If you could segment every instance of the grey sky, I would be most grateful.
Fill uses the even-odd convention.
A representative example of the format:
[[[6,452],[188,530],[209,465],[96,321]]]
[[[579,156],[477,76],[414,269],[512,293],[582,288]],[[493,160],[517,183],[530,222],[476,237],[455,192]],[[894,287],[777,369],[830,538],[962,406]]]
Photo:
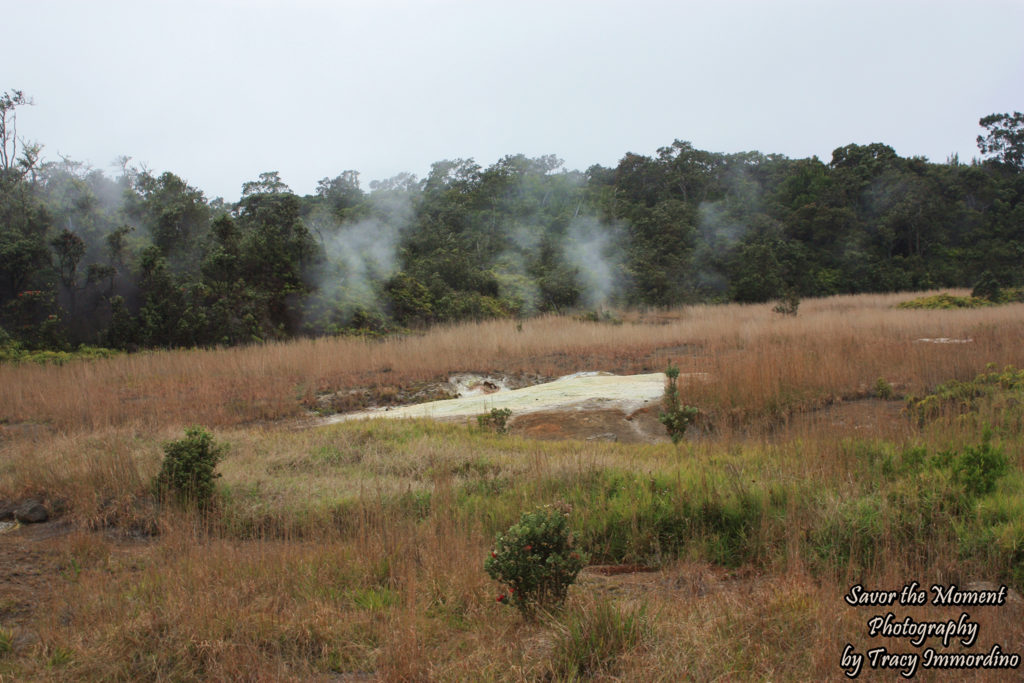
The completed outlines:
[[[715,153],[749,150],[829,160],[834,147],[883,141],[903,156],[922,155],[939,162],[956,152],[965,161],[976,155],[977,120],[988,113],[1024,110],[1024,2],[986,0],[747,2],[562,1],[378,0],[207,0],[200,2],[4,0],[1,90],[21,88],[37,103],[19,112],[19,135],[45,144],[44,157],[52,161],[61,154],[108,171],[117,155],[128,155],[154,172],[172,171],[212,196],[237,199],[242,183],[273,169],[298,193],[312,193],[318,179],[355,168],[364,183],[408,171],[422,177],[435,160],[471,157],[485,167],[506,154],[557,154],[572,168],[615,164],[628,151],[649,155],[678,138]]]

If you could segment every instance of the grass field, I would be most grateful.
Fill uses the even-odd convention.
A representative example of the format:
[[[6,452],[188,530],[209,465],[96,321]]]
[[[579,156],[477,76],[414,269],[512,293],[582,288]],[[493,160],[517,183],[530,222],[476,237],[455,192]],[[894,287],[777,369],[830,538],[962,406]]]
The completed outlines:
[[[621,314],[622,325],[557,317],[460,325],[382,341],[339,338],[223,350],[156,352],[52,365],[0,365],[0,500],[40,499],[63,512],[57,521],[0,534],[0,564],[11,568],[0,580],[0,680],[797,680],[845,680],[839,660],[848,642],[859,653],[882,646],[894,653],[1024,651],[1024,372],[1024,304],[945,310],[897,309],[911,294],[804,300],[796,317],[774,314],[769,306],[712,306]],[[532,441],[467,425],[409,421],[371,421],[312,428],[309,412],[321,394],[334,394],[336,409],[399,402],[456,372],[504,373],[528,380],[580,371],[654,372],[671,362],[711,379],[686,388],[683,399],[703,412],[704,425],[679,445]],[[531,620],[495,602],[499,586],[482,571],[496,535],[536,505],[567,505],[576,542],[591,558],[564,606]],[[203,424],[228,448],[213,508],[203,515],[155,502],[150,492],[166,443],[192,424]],[[1004,606],[849,606],[843,599],[853,585],[898,591],[910,582],[1010,591]],[[979,631],[972,647],[868,635],[868,619],[888,613],[942,624],[967,612]],[[917,680],[1014,680],[1023,670],[938,670],[921,667]],[[867,662],[862,678],[893,680],[901,669],[871,670]]]

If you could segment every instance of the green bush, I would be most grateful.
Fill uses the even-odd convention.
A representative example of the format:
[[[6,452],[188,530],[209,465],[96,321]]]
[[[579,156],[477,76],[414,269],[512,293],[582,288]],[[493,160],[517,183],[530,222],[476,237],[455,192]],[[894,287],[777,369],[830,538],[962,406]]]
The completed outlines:
[[[982,274],[972,290],[971,296],[975,298],[982,299],[993,302],[998,302],[1000,299],[1002,286],[998,278],[989,270],[985,270]]]
[[[892,384],[887,381],[883,377],[879,377],[876,382],[875,387],[875,392],[878,398],[886,400],[891,399],[894,395],[894,390]]]
[[[900,303],[897,307],[903,309],[917,309],[936,310],[966,308],[975,308],[996,305],[991,301],[973,296],[956,296],[946,293],[922,297]]]
[[[679,372],[679,368],[670,363],[666,370],[667,380],[665,394],[662,401],[662,410],[659,415],[659,421],[664,424],[668,433],[674,444],[678,444],[683,437],[687,428],[700,412],[698,408],[681,404],[677,384]]]
[[[477,416],[478,426],[482,429],[492,429],[501,434],[507,433],[508,429],[508,421],[512,414],[510,409],[502,409],[494,408],[488,413]]]
[[[987,429],[979,446],[966,446],[962,452],[952,458],[952,471],[954,481],[963,485],[969,495],[981,496],[993,492],[997,480],[1009,472],[1009,460],[1004,452],[991,444],[991,432]]]
[[[800,302],[799,296],[794,289],[788,289],[779,300],[772,310],[780,315],[793,316],[797,315]]]
[[[586,563],[586,557],[573,549],[573,541],[569,532],[566,513],[547,506],[522,515],[519,522],[497,537],[494,548],[484,567],[490,577],[507,585],[508,590],[499,594],[496,601],[516,607],[525,614],[530,614],[539,606],[556,606],[564,602],[568,589]]]
[[[160,472],[155,481],[156,494],[161,498],[172,498],[184,505],[194,505],[201,508],[208,507],[214,492],[215,479],[222,475],[214,472],[216,466],[223,457],[227,449],[226,445],[215,444],[212,435],[199,425],[185,429],[186,438],[166,443],[163,448],[165,455]]]

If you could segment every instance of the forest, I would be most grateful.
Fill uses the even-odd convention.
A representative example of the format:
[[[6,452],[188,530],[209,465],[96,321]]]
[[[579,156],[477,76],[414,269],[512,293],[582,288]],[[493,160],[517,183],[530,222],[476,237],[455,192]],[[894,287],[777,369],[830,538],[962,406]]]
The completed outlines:
[[[438,160],[423,179],[407,173],[363,186],[355,169],[320,180],[313,195],[298,196],[271,170],[244,184],[236,204],[208,196],[171,171],[155,172],[122,157],[114,178],[84,162],[43,160],[43,146],[17,136],[14,116],[32,101],[19,90],[0,94],[0,346],[67,351],[84,345],[120,349],[228,346],[299,337],[344,334],[378,335],[447,322],[578,311],[597,317],[607,307],[662,307],[701,302],[754,302],[845,294],[976,286],[1019,287],[1024,276],[1024,114],[993,114],[980,119],[979,159],[938,163],[919,157],[903,158],[884,143],[839,146],[828,161],[756,152],[716,153],[677,139],[650,156],[626,153],[616,166],[569,170],[557,156],[507,155],[486,168],[470,159]]]

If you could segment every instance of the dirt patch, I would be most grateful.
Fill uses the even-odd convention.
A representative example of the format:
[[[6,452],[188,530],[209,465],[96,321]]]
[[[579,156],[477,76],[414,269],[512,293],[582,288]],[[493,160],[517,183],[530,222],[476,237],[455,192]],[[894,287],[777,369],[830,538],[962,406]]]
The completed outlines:
[[[577,581],[582,590],[642,600],[653,593],[679,595],[681,599],[695,599],[721,592],[734,590],[749,591],[758,583],[765,579],[752,570],[733,570],[702,563],[681,562],[665,568],[648,568],[638,565],[594,565],[584,568]]]
[[[71,525],[60,522],[46,524],[24,525],[0,533],[0,579],[0,625],[15,626],[27,624],[36,613],[46,609],[53,592],[54,583],[63,580],[61,573],[63,558],[63,539],[71,530]]]
[[[564,440],[568,439],[628,443],[648,443],[668,440],[664,427],[657,419],[657,408],[646,408],[630,413],[615,409],[592,408],[584,404],[571,410],[540,411],[515,417],[510,421],[510,432],[524,437],[543,440]]]
[[[862,399],[858,400],[838,402],[812,411],[794,414],[779,431],[782,438],[790,438],[801,434],[824,429],[839,437],[862,437],[867,435],[871,438],[892,439],[900,439],[908,436],[912,426],[905,413],[903,401],[875,399]]]

